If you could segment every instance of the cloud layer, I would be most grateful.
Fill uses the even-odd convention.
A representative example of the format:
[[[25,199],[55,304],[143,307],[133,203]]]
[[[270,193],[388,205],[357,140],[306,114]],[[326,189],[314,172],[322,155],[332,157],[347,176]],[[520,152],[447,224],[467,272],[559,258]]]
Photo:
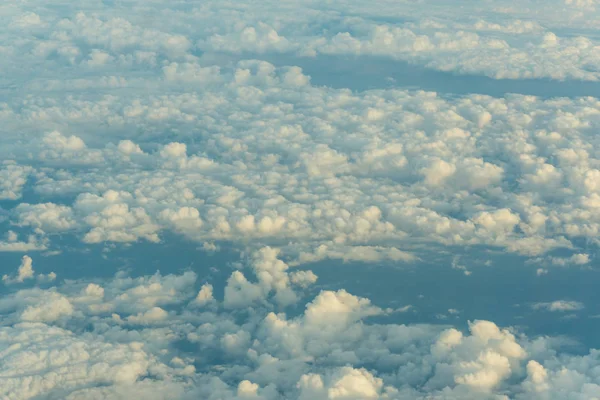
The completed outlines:
[[[447,326],[448,316],[439,314],[436,323],[407,323],[420,310],[395,294],[389,304],[379,304],[338,284],[321,285],[310,264],[322,262],[350,282],[353,267],[415,267],[420,263],[447,263],[461,278],[471,279],[499,253],[520,259],[542,289],[556,271],[593,269],[600,228],[600,152],[596,133],[600,125],[600,103],[596,97],[543,98],[513,94],[500,97],[420,91],[418,80],[407,87],[382,75],[387,85],[359,91],[340,72],[347,61],[370,68],[383,61],[399,70],[406,68],[481,79],[531,79],[542,85],[588,83],[592,89],[600,77],[599,5],[596,0],[561,0],[512,2],[493,0],[458,8],[453,1],[303,2],[182,2],[105,0],[88,4],[52,5],[39,1],[1,5],[0,52],[1,86],[0,126],[0,397],[8,399],[325,399],[586,399],[600,397],[598,350],[573,348],[571,339],[547,335],[494,323],[495,312],[461,325]],[[595,306],[574,297],[551,298],[540,291],[540,298],[521,306],[558,325]],[[239,260],[179,269],[179,256],[172,243],[192,243],[198,254],[240,254]],[[167,264],[149,260],[143,272],[132,270],[114,249],[127,249],[141,260],[149,247],[169,255]],[[44,262],[64,252],[83,256],[49,270]],[[298,65],[310,59],[328,83],[322,86]],[[453,318],[463,313],[459,306],[443,304]],[[95,269],[101,259],[109,270]]]
[[[561,342],[547,338],[532,339],[488,321],[472,321],[465,332],[443,326],[376,323],[369,318],[383,317],[390,312],[344,290],[319,292],[296,317],[287,315],[281,303],[294,304],[303,289],[288,286],[293,279],[273,249],[265,248],[249,257],[246,267],[232,274],[223,292],[214,297],[205,284],[197,291],[196,274],[190,271],[177,275],[156,275],[133,278],[120,274],[111,279],[96,282],[72,281],[47,289],[32,288],[19,290],[1,300],[0,305],[5,323],[0,330],[0,341],[3,346],[0,393],[8,399],[32,398],[42,395],[49,398],[120,398],[136,392],[157,399],[194,398],[332,399],[485,398],[584,398],[600,391],[594,371],[597,365],[595,350],[584,356],[557,354]]]

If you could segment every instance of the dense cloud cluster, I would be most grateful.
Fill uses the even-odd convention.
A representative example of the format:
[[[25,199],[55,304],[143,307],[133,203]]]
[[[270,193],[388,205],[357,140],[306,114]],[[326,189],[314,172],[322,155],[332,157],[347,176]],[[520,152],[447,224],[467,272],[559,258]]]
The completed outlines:
[[[157,275],[134,278],[121,274],[109,279],[94,282],[70,281],[48,289],[32,288],[21,289],[0,300],[4,324],[0,331],[2,353],[0,394],[6,399],[43,398],[123,398],[132,393],[158,399],[199,398],[230,399],[416,399],[485,398],[560,399],[568,392],[572,399],[599,394],[598,359],[595,351],[583,356],[556,354],[561,342],[547,338],[531,339],[488,321],[472,321],[466,334],[454,328],[430,325],[402,325],[372,321],[372,317],[384,317],[391,312],[343,290],[319,292],[296,317],[287,315],[281,299],[290,305],[297,302],[303,288],[317,279],[309,270],[301,286],[272,248],[264,248],[250,256],[243,270],[233,272],[223,292],[213,294],[210,284],[204,283],[197,292],[197,275],[190,271],[177,275]],[[538,305],[550,309],[572,309],[573,303]],[[247,268],[253,271],[250,280],[241,272]]]
[[[103,139],[79,129],[72,135],[57,131],[33,133],[23,149],[10,149],[13,160],[7,171],[28,171],[33,190],[48,201],[34,204],[24,201],[12,209],[10,219],[14,225],[31,232],[41,241],[58,233],[76,233],[84,243],[158,241],[165,229],[201,242],[250,240],[254,243],[280,246],[297,264],[325,259],[410,261],[420,256],[414,245],[415,238],[436,245],[487,245],[534,257],[559,248],[575,251],[570,258],[538,258],[539,263],[551,265],[586,265],[591,258],[574,244],[579,238],[595,242],[600,226],[595,210],[600,188],[599,156],[594,133],[599,121],[600,103],[594,98],[544,100],[516,95],[500,98],[475,95],[447,99],[434,93],[384,90],[359,93],[311,86],[298,68],[277,68],[263,61],[241,61],[233,69],[217,73],[218,80],[207,79],[201,92],[153,96],[147,99],[126,94],[89,101],[69,99],[51,106],[41,97],[35,107],[11,115],[22,126],[43,123],[35,114],[54,115],[51,119],[70,131],[94,110],[92,122],[111,119],[104,135],[105,144],[87,145]],[[173,141],[156,145],[162,136],[160,128],[175,129]],[[143,134],[130,138],[130,125],[143,129]],[[12,198],[21,196],[22,186],[12,184]]]
[[[353,90],[351,79],[337,81],[345,63],[371,68],[379,62],[394,66],[500,85],[515,79],[544,79],[547,84],[576,80],[595,85],[600,76],[599,14],[597,0],[520,1],[492,0],[457,8],[453,1],[338,1],[184,2],[106,0],[77,4],[34,1],[0,4],[0,91],[0,276],[0,397],[4,399],[344,399],[587,399],[600,397],[599,351],[572,352],[568,338],[524,334],[524,329],[496,326],[493,315],[458,326],[425,323],[401,324],[404,313],[420,311],[411,305],[378,304],[339,286],[322,287],[308,263],[327,262],[346,274],[346,263],[404,265],[447,259],[465,280],[477,274],[469,249],[481,251],[477,263],[490,266],[495,252],[523,257],[534,280],[560,269],[585,269],[593,266],[600,228],[600,101],[595,97],[542,98],[524,94],[487,95],[443,93],[399,86],[392,76],[371,90]],[[223,282],[196,269],[154,264],[163,273],[133,272],[112,250],[146,245],[173,252],[170,242],[193,243],[199,255],[232,248],[243,254],[240,263],[213,265],[214,271],[227,271]],[[533,313],[567,320],[590,307],[582,301],[560,296],[523,305]],[[40,270],[38,260],[50,259],[64,251],[83,254],[83,264]],[[112,271],[94,270],[94,260],[110,260]],[[300,64],[322,73],[319,84]],[[68,273],[74,269],[82,270],[75,280]],[[462,311],[444,306],[453,317]]]
[[[27,62],[35,67],[50,64],[71,69],[75,67],[96,72],[126,68],[138,71],[140,67],[158,68],[168,60],[190,62],[203,52],[235,54],[285,54],[303,57],[315,57],[326,54],[337,55],[379,56],[416,63],[443,71],[481,74],[496,78],[538,78],[598,80],[600,53],[598,42],[587,33],[598,27],[598,3],[593,0],[550,0],[542,8],[536,0],[521,1],[518,7],[504,0],[469,5],[468,10],[457,8],[452,2],[430,1],[432,6],[409,2],[382,1],[375,7],[351,0],[325,6],[318,2],[293,2],[282,6],[279,2],[265,1],[260,3],[236,2],[170,3],[116,0],[74,9],[67,14],[42,2],[33,7],[4,6],[0,11],[10,22],[3,32],[3,53],[8,57],[4,64],[17,73],[18,65],[5,64],[16,61]],[[118,76],[108,77],[95,83],[119,88],[127,81]],[[565,28],[578,28],[577,34],[564,34]],[[205,78],[210,69],[196,76]],[[158,14],[164,18],[143,17]]]

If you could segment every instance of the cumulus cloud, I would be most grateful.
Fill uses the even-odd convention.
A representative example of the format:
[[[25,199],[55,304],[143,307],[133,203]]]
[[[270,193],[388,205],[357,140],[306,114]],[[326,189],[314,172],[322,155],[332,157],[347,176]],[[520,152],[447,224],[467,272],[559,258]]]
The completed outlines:
[[[257,283],[249,282],[241,271],[235,271],[230,277],[225,288],[224,306],[232,308],[250,306],[256,302],[264,302],[271,292],[273,292],[274,300],[281,305],[288,305],[297,302],[297,295],[292,286],[306,287],[317,280],[316,275],[310,271],[299,271],[291,274],[287,273],[289,266],[278,257],[279,249],[265,247],[254,253],[252,258],[252,269],[257,278]]]
[[[29,235],[25,241],[19,239],[19,235],[12,231],[8,231],[6,236],[6,240],[0,240],[0,251],[5,252],[17,252],[40,251],[47,249],[48,240],[46,238],[35,235]]]
[[[137,241],[140,237],[155,242],[159,240],[156,233],[157,227],[143,208],[135,207],[131,209],[128,203],[134,198],[130,193],[108,190],[100,196],[87,193],[79,196],[74,206],[78,211],[84,213],[84,221],[91,229],[85,234],[83,241],[89,243],[96,243],[104,241],[125,242]]]
[[[88,149],[85,143],[80,137],[73,135],[66,137],[56,130],[45,135],[42,141],[42,148],[39,154],[40,159],[49,162],[61,162],[67,165],[72,164],[92,164],[104,162],[101,152],[97,150],[92,150]]]
[[[0,307],[0,397],[11,399],[45,398],[278,399],[557,399],[598,397],[597,350],[574,356],[555,339],[499,326],[489,320],[464,321],[470,314],[462,305],[445,304],[428,315],[426,299],[404,299],[409,293],[395,293],[389,304],[379,304],[343,288],[352,267],[411,265],[415,274],[429,274],[423,265],[442,264],[468,275],[475,271],[470,253],[503,254],[536,266],[539,285],[547,285],[549,267],[592,266],[600,232],[600,157],[596,137],[600,105],[595,97],[547,98],[426,92],[389,79],[384,87],[358,91],[343,73],[350,58],[377,77],[379,62],[469,76],[463,81],[493,84],[493,79],[545,78],[544,86],[568,79],[575,95],[582,89],[573,80],[593,82],[600,78],[598,41],[591,33],[600,27],[596,0],[547,0],[543,7],[533,0],[514,3],[499,0],[458,8],[451,2],[340,2],[326,5],[296,1],[275,7],[269,2],[207,2],[190,6],[133,0],[125,11],[117,1],[57,8],[38,1],[1,8],[6,23],[0,29],[0,65],[3,70],[0,139],[1,257],[23,257],[7,267]],[[180,266],[179,243],[210,252],[215,265]],[[575,300],[525,302],[536,311],[575,313],[585,306]],[[35,273],[45,263],[32,252],[47,250],[42,256],[60,254],[67,280],[56,282],[56,275]],[[68,255],[83,253],[93,268],[97,256],[110,271],[79,267]],[[153,250],[169,255],[169,262],[151,276]],[[243,251],[241,263],[220,263],[220,255]],[[311,262],[342,278],[319,280]],[[136,257],[144,270],[130,270],[127,257]],[[414,316],[437,324],[400,324]],[[314,77],[295,64],[313,65]],[[358,282],[362,292],[376,290]]]
[[[467,331],[430,325],[402,325],[373,323],[370,318],[386,312],[365,299],[343,291],[323,291],[307,304],[304,313],[295,317],[270,311],[269,299],[241,321],[218,299],[212,311],[198,312],[193,286],[193,277],[189,274],[132,278],[117,276],[100,284],[71,281],[55,288],[22,290],[0,300],[0,309],[6,321],[15,318],[15,324],[0,327],[0,339],[5,349],[3,371],[15,371],[1,387],[1,393],[8,398],[30,398],[60,393],[68,398],[88,398],[117,397],[133,393],[147,393],[152,398],[192,398],[196,397],[233,399],[258,398],[273,400],[281,397],[305,399],[494,398],[507,394],[520,398],[543,398],[553,390],[565,394],[589,393],[590,386],[582,383],[586,380],[593,382],[592,368],[596,355],[563,355],[558,359],[551,341],[530,339],[509,329],[504,329],[489,321],[472,321]],[[196,348],[180,349],[173,345],[184,340],[199,346],[200,354],[221,354],[222,364],[212,371],[210,358],[197,358]],[[123,317],[114,314],[115,307],[98,307],[113,302]],[[148,292],[154,292],[152,301],[143,300]],[[566,375],[578,378],[565,385]],[[206,283],[200,293],[208,292]],[[171,312],[162,308],[169,303]],[[144,297],[131,297],[134,292]]]
[[[5,274],[2,278],[3,282],[8,283],[20,283],[28,279],[32,279],[34,276],[34,272],[32,266],[33,262],[30,256],[23,256],[22,260],[17,272],[16,276],[12,278]]]
[[[368,262],[383,260],[411,262],[420,257],[411,249],[414,239],[444,245],[489,245],[528,255],[539,255],[556,248],[572,249],[573,255],[585,253],[573,247],[573,239],[584,238],[594,240],[599,224],[593,213],[596,195],[591,164],[595,158],[586,129],[594,120],[595,100],[559,101],[516,96],[498,99],[482,96],[468,96],[454,100],[430,93],[393,90],[356,94],[305,85],[290,85],[288,77],[291,70],[276,67],[263,61],[245,61],[219,75],[227,82],[202,94],[158,95],[150,101],[134,98],[121,103],[106,98],[104,118],[148,128],[147,137],[109,142],[91,149],[79,136],[51,135],[53,146],[70,151],[99,154],[97,161],[112,172],[105,175],[88,166],[63,171],[51,163],[36,174],[35,191],[45,196],[76,196],[73,202],[24,203],[13,209],[14,223],[48,234],[63,232],[78,233],[85,243],[159,241],[162,230],[170,230],[202,243],[248,240],[275,245],[283,237],[288,241],[280,250],[291,257],[289,265],[331,259]],[[154,130],[146,121],[161,113],[159,127],[182,124],[191,128],[210,122],[214,133],[195,144],[181,135],[178,140],[141,150],[151,145]],[[225,128],[193,115],[196,108],[207,110],[213,120],[251,119],[244,135],[232,128],[241,122]],[[100,106],[66,101],[65,109]],[[535,132],[527,129],[534,121],[544,128]],[[302,104],[311,104],[327,111],[319,112]],[[538,116],[540,108],[553,118]],[[570,261],[581,265],[583,255]],[[120,117],[108,111],[122,109]],[[253,103],[237,104],[239,98]]]
[[[207,284],[202,285],[202,286],[195,299],[197,304],[201,306],[208,304],[214,301],[213,292],[213,287],[212,285],[207,283]]]
[[[300,390],[299,399],[371,399],[388,398],[390,397],[381,395],[383,383],[382,379],[374,377],[371,373],[364,369],[356,369],[349,367],[343,367],[333,373],[324,380],[322,376],[318,374],[307,374],[302,376],[297,385]]]
[[[0,169],[0,200],[17,200],[21,198],[23,188],[27,182],[27,178],[32,169],[27,166],[20,166],[16,164],[5,162],[3,166]]]
[[[45,232],[53,232],[68,231],[76,226],[76,221],[74,216],[70,207],[59,205],[52,203],[35,204],[21,203],[14,209],[18,216],[18,224],[22,226],[29,226]]]
[[[74,336],[70,331],[38,322],[24,322],[11,327],[0,328],[0,340],[7,351],[3,356],[2,372],[10,375],[4,380],[1,390],[2,395],[9,399],[26,398],[34,398],[40,396],[63,396],[68,395],[72,398],[79,398],[88,391],[85,387],[122,385],[125,393],[128,385],[133,384],[155,366],[161,366],[154,356],[144,351],[142,343],[131,342],[123,344],[107,342],[100,337]],[[24,345],[25,349],[17,350]]]

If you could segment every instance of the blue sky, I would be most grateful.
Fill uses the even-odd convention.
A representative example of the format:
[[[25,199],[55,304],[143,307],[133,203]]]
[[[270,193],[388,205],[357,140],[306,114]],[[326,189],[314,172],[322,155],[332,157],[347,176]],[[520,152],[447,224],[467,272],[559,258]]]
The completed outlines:
[[[152,399],[588,399],[600,397],[597,331],[600,327],[597,256],[600,227],[600,153],[597,132],[600,127],[600,4],[597,0],[453,1],[192,1],[132,0],[52,2],[34,1],[0,4],[0,277],[0,397],[10,399],[116,399],[134,396]]]

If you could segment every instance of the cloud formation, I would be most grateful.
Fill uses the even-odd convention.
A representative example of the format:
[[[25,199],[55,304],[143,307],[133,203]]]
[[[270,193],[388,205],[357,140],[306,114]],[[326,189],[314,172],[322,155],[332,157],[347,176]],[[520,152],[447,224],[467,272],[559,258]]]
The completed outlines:
[[[404,2],[381,0],[376,4],[347,0],[325,5],[317,2],[220,2],[186,3],[106,0],[58,7],[40,1],[0,6],[0,58],[2,98],[0,105],[0,265],[3,283],[0,301],[0,397],[15,400],[39,398],[92,399],[121,398],[176,399],[586,399],[600,396],[597,349],[572,354],[563,339],[494,323],[494,309],[483,319],[447,325],[464,314],[461,305],[444,304],[435,324],[407,323],[422,310],[395,293],[389,304],[380,304],[347,288],[353,267],[409,265],[419,272],[418,264],[445,264],[470,280],[492,261],[475,259],[475,253],[491,258],[500,253],[522,261],[541,285],[557,271],[579,272],[593,268],[600,229],[600,148],[597,143],[600,103],[596,97],[541,98],[523,95],[440,94],[394,83],[366,90],[352,90],[342,64],[371,59],[369,75],[378,75],[377,62],[463,76],[476,82],[531,79],[542,84],[586,82],[593,88],[600,77],[600,46],[594,33],[600,26],[596,0],[528,0],[518,3],[496,0],[459,7],[451,1]],[[559,296],[526,302],[537,318],[578,316],[594,305]],[[241,260],[177,269],[178,252],[171,245],[180,241],[220,256],[241,253]],[[144,261],[157,249],[170,255],[168,266],[150,260],[143,271],[129,271],[114,249],[127,249]],[[79,254],[91,268],[67,264],[47,274],[36,273],[64,250]],[[340,281],[323,287],[309,263],[335,267]],[[324,86],[297,65],[310,59],[327,78]],[[94,270],[97,260],[106,260],[107,270]]]
[[[197,94],[159,95],[151,100],[114,98],[102,100],[111,112],[95,118],[114,118],[116,126],[136,125],[147,130],[143,136],[117,141],[107,134],[105,143],[94,148],[85,143],[100,140],[95,135],[61,136],[60,142],[77,152],[64,165],[81,165],[68,170],[58,168],[57,158],[42,150],[32,187],[46,201],[35,204],[24,202],[13,209],[11,221],[24,229],[29,228],[44,239],[61,232],[77,234],[84,243],[159,241],[163,231],[171,231],[200,242],[248,240],[257,244],[278,245],[295,263],[327,259],[412,261],[420,256],[413,246],[415,239],[438,245],[487,245],[534,257],[559,248],[573,251],[572,257],[549,259],[551,265],[585,265],[584,253],[573,244],[580,239],[593,241],[600,226],[593,213],[597,194],[594,165],[598,158],[589,129],[596,124],[598,106],[594,98],[543,100],[522,95],[500,99],[475,95],[452,99],[425,92],[383,90],[357,94],[312,86],[306,80],[299,86],[288,75],[303,76],[300,71],[276,67],[263,61],[244,61],[228,72],[219,73],[224,82]],[[183,134],[165,145],[154,145],[156,127],[177,124],[190,128],[207,126],[211,134],[193,139]],[[222,127],[192,113],[190,104],[232,124]],[[74,103],[68,100],[62,107],[99,107],[93,103]],[[44,140],[59,140],[55,131],[43,135]],[[101,165],[107,173],[100,173],[92,165]],[[29,163],[23,152],[18,162]],[[277,244],[283,238],[289,241],[285,247]],[[163,116],[149,125],[158,112]],[[63,124],[74,122],[61,116]],[[53,199],[75,198],[68,202]]]
[[[32,398],[40,395],[70,398],[119,398],[130,393],[145,393],[152,398],[168,399],[196,397],[237,399],[250,398],[346,399],[459,398],[561,398],[554,395],[584,396],[596,390],[594,352],[583,356],[563,354],[557,359],[556,344],[546,338],[531,339],[488,321],[472,321],[466,332],[436,325],[404,325],[371,322],[370,318],[388,313],[367,300],[343,291],[322,291],[308,303],[300,315],[293,317],[280,310],[280,299],[277,293],[243,312],[244,319],[227,304],[227,297],[210,298],[214,308],[198,310],[198,298],[206,299],[209,285],[203,284],[198,297],[194,288],[195,274],[186,272],[180,275],[156,275],[132,279],[122,275],[97,283],[71,281],[50,289],[23,289],[3,298],[0,303],[4,321],[15,321],[0,328],[0,340],[4,348],[1,374],[6,377],[0,388],[2,395],[10,399]],[[259,285],[264,269],[253,267],[251,263],[277,263],[273,249],[264,248],[249,260]],[[221,359],[218,369],[213,368],[214,359]],[[91,332],[86,327],[91,323],[95,327]]]

